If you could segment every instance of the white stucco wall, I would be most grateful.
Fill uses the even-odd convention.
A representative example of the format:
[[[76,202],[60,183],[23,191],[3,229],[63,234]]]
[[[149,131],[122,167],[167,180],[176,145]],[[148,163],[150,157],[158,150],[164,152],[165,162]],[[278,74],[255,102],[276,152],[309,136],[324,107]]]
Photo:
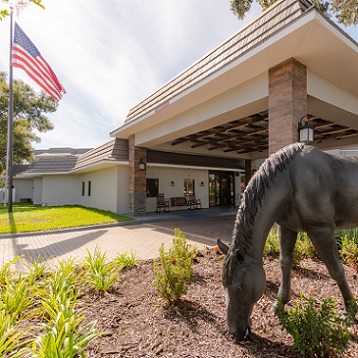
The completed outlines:
[[[129,212],[129,166],[120,166],[116,169],[118,170],[118,174],[117,185],[118,186],[117,193],[117,210],[116,212],[120,214],[128,214]]]
[[[20,202],[20,199],[28,198],[32,200],[33,200],[33,179],[15,179],[14,178],[13,183],[15,190],[15,202]]]
[[[164,193],[165,199],[170,201],[171,197],[184,197],[184,179],[195,179],[195,194],[196,198],[201,200],[202,206],[204,208],[209,208],[208,181],[208,170],[188,168],[176,168],[147,166],[147,178],[159,179],[159,193]],[[156,208],[156,198],[147,198],[146,207],[147,212],[154,212]],[[188,207],[175,207],[175,210],[186,210]],[[202,181],[205,186],[200,186]],[[174,186],[170,185],[173,180]]]
[[[128,174],[128,166],[116,166],[118,167],[107,168],[102,170],[94,171],[78,176],[79,200],[79,204],[88,207],[93,207],[122,214],[128,214]],[[91,196],[88,195],[88,190],[89,180],[91,183]],[[85,182],[85,191],[82,197],[82,182]]]
[[[44,176],[42,186],[42,200],[39,204],[50,206],[71,205],[78,204],[79,197],[81,190],[78,179],[78,176],[70,175],[52,175],[50,176]]]
[[[36,204],[41,204],[42,202],[42,195],[43,181],[42,177],[40,178],[34,178],[33,185],[33,203]]]

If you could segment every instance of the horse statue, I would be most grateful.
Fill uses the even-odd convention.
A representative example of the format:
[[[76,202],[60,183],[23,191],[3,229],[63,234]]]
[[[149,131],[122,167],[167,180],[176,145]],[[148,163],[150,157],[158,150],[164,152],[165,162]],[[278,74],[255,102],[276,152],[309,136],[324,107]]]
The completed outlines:
[[[301,143],[294,143],[280,150],[267,159],[251,179],[244,193],[242,201],[237,214],[230,248],[218,239],[218,245],[220,250],[227,255],[223,267],[223,284],[226,296],[227,326],[238,342],[246,340],[250,334],[250,316],[254,305],[264,293],[266,277],[263,267],[263,253],[266,239],[275,221],[279,226],[281,281],[277,296],[286,304],[290,298],[290,279],[294,248],[298,233],[305,230],[328,269],[330,275],[336,282],[342,294],[346,308],[352,302],[353,296],[346,280],[344,270],[340,262],[334,232],[338,228],[348,228],[358,226],[358,156],[345,156],[331,155],[321,151],[315,147]]]

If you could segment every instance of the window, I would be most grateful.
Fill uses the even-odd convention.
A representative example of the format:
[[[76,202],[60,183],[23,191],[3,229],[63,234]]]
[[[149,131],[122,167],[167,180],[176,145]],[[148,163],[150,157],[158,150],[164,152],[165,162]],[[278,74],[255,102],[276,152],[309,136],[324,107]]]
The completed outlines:
[[[91,181],[88,181],[88,196],[91,196]]]
[[[184,179],[184,195],[195,195],[195,180],[193,179]]]
[[[82,196],[85,196],[85,183],[86,182],[82,181]]]
[[[147,197],[156,197],[158,196],[159,188],[159,179],[146,179],[146,189]]]

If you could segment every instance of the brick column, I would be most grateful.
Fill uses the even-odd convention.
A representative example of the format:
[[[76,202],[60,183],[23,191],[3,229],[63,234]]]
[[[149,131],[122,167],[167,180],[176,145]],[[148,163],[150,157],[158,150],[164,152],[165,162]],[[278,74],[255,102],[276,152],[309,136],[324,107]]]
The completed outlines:
[[[256,171],[256,160],[245,160],[245,187],[247,186],[248,182],[249,182]]]
[[[302,116],[307,115],[307,67],[296,60],[292,58],[274,67],[269,70],[269,153],[270,155],[286,145],[298,141],[298,123]]]
[[[131,216],[146,216],[146,170],[139,170],[138,165],[141,160],[146,163],[146,148],[140,147],[135,147],[135,137],[133,134],[129,139],[129,212]]]

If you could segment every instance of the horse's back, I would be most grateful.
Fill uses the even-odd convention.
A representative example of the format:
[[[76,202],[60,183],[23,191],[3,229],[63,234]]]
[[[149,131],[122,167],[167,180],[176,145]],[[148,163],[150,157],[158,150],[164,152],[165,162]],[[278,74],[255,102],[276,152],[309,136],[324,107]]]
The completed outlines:
[[[308,225],[323,225],[354,226],[358,225],[358,157],[351,157],[351,158],[327,154],[312,146],[305,146],[300,154],[289,164],[290,179],[292,187],[292,195],[289,204],[289,212],[296,217],[297,225],[302,229]]]

